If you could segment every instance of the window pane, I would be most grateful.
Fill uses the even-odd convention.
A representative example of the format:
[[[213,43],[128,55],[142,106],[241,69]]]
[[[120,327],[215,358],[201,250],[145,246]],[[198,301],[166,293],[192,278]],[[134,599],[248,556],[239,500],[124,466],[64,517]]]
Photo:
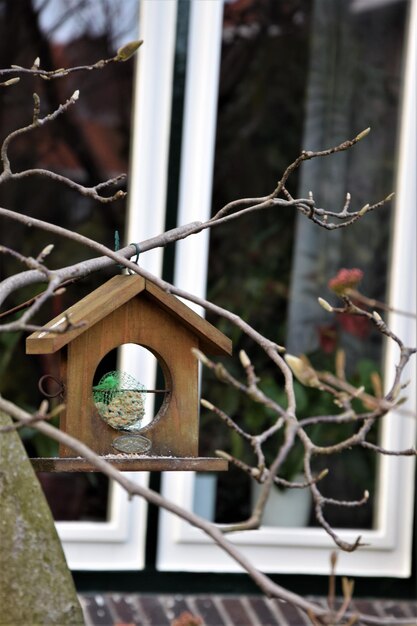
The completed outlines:
[[[9,146],[13,171],[36,167],[50,169],[90,186],[127,171],[130,148],[133,62],[110,64],[102,71],[71,74],[63,80],[49,82],[24,75],[18,87],[1,91],[0,112],[0,131],[3,138],[14,129],[27,125],[33,114],[33,91],[37,92],[41,101],[41,116],[47,115],[79,89],[80,99],[77,104],[50,124],[20,137]],[[98,3],[93,0],[34,0],[23,3],[6,2],[0,15],[0,65],[5,68],[13,64],[30,68],[38,56],[42,69],[83,65],[114,56],[119,45],[137,37],[139,0],[107,0]],[[125,200],[102,205],[48,179],[32,176],[0,187],[1,206],[21,211],[91,237],[113,249],[116,229],[123,239],[125,217]],[[107,520],[108,483],[106,478],[98,474],[48,475],[40,477],[56,520]],[[26,356],[23,335],[11,339],[0,333],[0,345],[4,358],[0,375],[2,394],[30,410],[36,410],[42,398],[36,385],[43,374],[59,376],[55,355]],[[50,242],[56,247],[50,257],[51,268],[70,265],[95,254],[68,241],[6,221],[0,235],[1,242],[28,256],[36,256]],[[36,322],[46,322],[94,289],[108,276],[100,274],[68,286],[65,293],[49,301]],[[26,428],[22,435],[32,456],[54,456],[57,452],[56,445]],[[0,255],[0,279],[22,270],[9,256]],[[35,295],[36,290],[14,293],[7,303],[8,310]],[[71,497],[64,496],[71,484]]]
[[[354,209],[383,199],[393,190],[404,33],[407,2],[359,3],[328,0],[284,2],[239,0],[225,4],[213,200],[214,211],[235,198],[263,196],[271,192],[285,167],[302,151],[332,147],[371,125],[371,135],[351,151],[305,164],[300,172],[291,178],[287,189],[296,197],[305,197],[311,189],[319,205],[337,211],[343,207],[347,190],[351,193]],[[385,300],[390,240],[391,207],[386,206],[352,227],[327,233],[288,209],[267,213],[256,213],[229,225],[211,231],[208,283],[209,298],[239,314],[269,338],[288,347],[291,354],[307,354],[318,369],[333,368],[336,348],[346,350],[348,376],[357,387],[363,384],[369,389],[372,372],[380,372],[382,351],[380,337],[367,326],[347,317],[331,318],[317,304],[318,295],[330,299],[326,284],[340,267],[357,267],[364,271],[362,293],[379,300]],[[322,484],[324,494],[346,500],[361,498],[364,489],[376,492],[376,472],[374,456],[354,450],[325,461],[331,472]],[[252,489],[249,479],[237,469],[218,476],[215,517],[218,522],[233,522],[248,516]],[[208,378],[204,395],[254,433],[269,424],[270,416],[227,387]],[[276,399],[282,398],[282,381],[266,358],[240,331],[220,322],[220,328],[233,339],[235,355],[243,347],[255,363],[261,387]],[[243,444],[214,418],[204,414],[202,431],[208,451],[220,448],[249,460]],[[333,526],[373,528],[373,500],[365,508],[325,510]],[[333,402],[324,395],[297,385],[299,417],[333,412]],[[349,432],[320,430],[311,435],[316,442],[325,444],[345,436]],[[301,467],[301,452],[295,451],[284,468],[284,477],[293,478]],[[315,524],[311,513],[306,523]]]

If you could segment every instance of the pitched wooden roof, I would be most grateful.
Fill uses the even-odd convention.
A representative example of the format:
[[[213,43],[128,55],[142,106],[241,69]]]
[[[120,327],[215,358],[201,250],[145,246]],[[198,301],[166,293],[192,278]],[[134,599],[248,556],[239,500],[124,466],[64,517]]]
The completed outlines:
[[[209,354],[231,354],[232,350],[231,340],[175,297],[166,293],[152,283],[137,275],[117,275],[105,283],[46,324],[45,330],[33,332],[26,340],[26,353],[31,354],[40,354],[53,353],[59,350],[96,323],[137,295],[143,293],[157,302],[157,304],[196,334],[199,340],[201,349]],[[64,328],[69,321],[72,328],[66,332],[57,333],[52,329]]]

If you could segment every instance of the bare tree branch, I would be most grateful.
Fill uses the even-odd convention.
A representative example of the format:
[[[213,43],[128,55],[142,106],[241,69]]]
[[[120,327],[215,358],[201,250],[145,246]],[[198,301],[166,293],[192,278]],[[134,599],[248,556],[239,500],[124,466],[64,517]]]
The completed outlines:
[[[224,451],[216,451],[217,455],[228,460],[262,486],[250,518],[238,523],[220,527],[176,505],[150,489],[135,484],[103,458],[98,456],[82,442],[55,428],[46,421],[63,410],[61,405],[51,412],[45,403],[32,415],[0,396],[0,409],[16,420],[13,426],[2,429],[0,434],[29,425],[41,433],[66,446],[93,464],[96,469],[119,483],[130,496],[138,496],[174,514],[202,531],[243,568],[266,595],[290,602],[307,613],[314,624],[354,624],[360,619],[363,624],[407,624],[405,620],[383,620],[349,611],[353,590],[351,580],[343,582],[343,603],[336,610],[334,581],[336,558],[332,559],[328,607],[321,606],[277,585],[255,567],[224,534],[260,528],[266,504],[274,485],[300,489],[309,489],[313,497],[316,519],[335,544],[350,553],[363,545],[360,537],[350,544],[331,525],[325,515],[327,506],[350,508],[365,506],[370,496],[366,490],[358,499],[346,500],[323,496],[321,481],[328,473],[326,469],[317,474],[312,468],[317,457],[327,457],[352,447],[364,448],[376,453],[400,456],[416,456],[416,449],[411,447],[400,451],[389,451],[368,440],[374,426],[402,402],[403,378],[404,370],[417,348],[406,346],[377,313],[366,308],[391,309],[351,288],[338,293],[343,305],[335,308],[320,297],[319,304],[330,313],[354,315],[367,319],[378,333],[397,345],[399,353],[392,382],[384,395],[380,380],[373,380],[373,395],[361,387],[357,388],[347,381],[343,354],[338,354],[335,373],[316,371],[306,358],[282,354],[286,349],[264,336],[238,315],[204,298],[197,297],[157,277],[130,260],[136,254],[167,246],[208,229],[219,227],[249,214],[262,211],[295,210],[318,226],[329,231],[349,226],[390,201],[393,194],[373,204],[351,211],[352,198],[349,192],[340,211],[317,206],[312,192],[305,198],[293,198],[286,187],[289,178],[305,161],[329,156],[352,148],[369,133],[368,128],[350,140],[322,151],[302,151],[298,158],[286,168],[275,188],[270,194],[255,198],[241,198],[225,205],[206,221],[187,224],[115,251],[81,234],[0,206],[0,217],[67,239],[94,251],[98,256],[73,265],[52,270],[45,264],[53,246],[46,246],[36,257],[26,256],[8,246],[0,246],[0,253],[10,255],[24,267],[22,271],[6,278],[0,284],[0,306],[14,292],[29,285],[47,284],[43,292],[0,314],[0,319],[20,313],[16,319],[0,324],[0,333],[44,329],[31,321],[43,305],[69,283],[95,272],[118,264],[154,283],[167,293],[186,299],[223,318],[236,327],[261,348],[277,369],[286,401],[276,399],[262,390],[261,381],[247,353],[242,350],[239,355],[244,380],[233,374],[222,364],[213,361],[198,350],[194,354],[220,381],[255,404],[259,411],[266,410],[272,415],[270,423],[258,432],[248,432],[238,419],[206,399],[201,400],[202,406],[211,411],[248,445],[255,460],[253,465]],[[8,150],[16,138],[52,122],[76,104],[79,94],[76,90],[71,98],[44,117],[40,118],[40,98],[34,94],[32,123],[11,132],[3,141],[0,150],[2,165],[0,184],[33,176],[40,176],[67,186],[82,195],[107,204],[126,195],[119,189],[110,196],[101,195],[125,179],[124,174],[87,188],[60,174],[39,168],[13,172]],[[101,69],[110,63],[126,61],[142,42],[131,42],[118,50],[117,55],[90,65],[46,71],[41,69],[38,58],[30,69],[17,66],[0,71],[0,76],[13,76],[0,84],[0,88],[15,88],[20,76],[28,74],[49,81],[80,71]],[[302,384],[328,396],[335,408],[326,415],[312,415],[299,420],[294,383],[294,376]],[[315,444],[314,425],[343,425],[350,423],[356,427],[350,433],[328,445]],[[304,479],[297,481],[286,480],[280,474],[296,443],[302,447]],[[274,440],[281,438],[269,460],[264,448]],[[66,332],[72,328],[69,318],[58,332]]]
[[[162,508],[178,516],[205,533],[243,568],[269,598],[277,598],[289,602],[303,610],[309,612],[318,617],[328,617],[328,611],[322,606],[307,600],[275,583],[269,578],[254,567],[250,560],[245,557],[236,546],[226,539],[222,530],[212,523],[166,499],[156,492],[150,489],[132,482],[126,475],[120,472],[104,459],[95,453],[83,443],[66,433],[43,421],[34,421],[31,415],[0,396],[0,410],[22,423],[29,423],[37,430],[71,449],[78,455],[88,460],[100,471],[111,479],[117,482],[129,495],[142,497],[150,503]],[[361,615],[360,619],[366,624],[378,624],[382,626],[391,624],[402,625],[410,624],[405,620],[388,620],[376,621],[374,616]],[[351,617],[347,612],[345,617]]]

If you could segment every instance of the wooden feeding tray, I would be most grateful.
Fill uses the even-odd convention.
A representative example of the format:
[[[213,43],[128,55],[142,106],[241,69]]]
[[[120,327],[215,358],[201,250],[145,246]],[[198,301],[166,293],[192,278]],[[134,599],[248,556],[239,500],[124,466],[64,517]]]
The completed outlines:
[[[152,283],[137,275],[117,275],[48,323],[44,330],[33,333],[26,340],[27,354],[59,354],[59,379],[66,411],[60,416],[60,428],[89,446],[94,451],[121,470],[132,471],[161,471],[165,470],[220,471],[228,469],[224,459],[198,457],[199,413],[198,380],[198,363],[192,352],[192,348],[197,348],[207,354],[230,355],[232,348],[230,340],[214,327],[173,296],[167,294]],[[93,389],[93,380],[98,365],[111,350],[128,343],[144,347],[155,356],[162,370],[166,385],[160,390],[152,390],[112,383],[112,394],[104,413],[102,403],[97,400],[97,384]],[[75,457],[71,449],[61,445],[58,458],[37,458],[31,460],[37,471],[96,471],[92,464],[81,458]],[[151,422],[141,426],[140,417],[140,394],[159,391],[164,394],[160,408]],[[128,417],[128,403],[136,408],[136,420]],[[68,331],[59,333],[55,330],[69,321],[71,326]],[[119,410],[122,424],[120,429],[112,411]],[[121,436],[127,438],[126,446],[119,446]],[[143,439],[149,443],[149,450],[140,446]]]

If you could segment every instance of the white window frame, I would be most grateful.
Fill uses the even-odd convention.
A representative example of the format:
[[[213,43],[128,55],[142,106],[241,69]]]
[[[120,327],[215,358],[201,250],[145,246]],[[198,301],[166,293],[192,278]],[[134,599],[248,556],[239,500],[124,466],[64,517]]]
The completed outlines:
[[[129,195],[127,238],[129,242],[147,238],[164,230],[173,72],[175,48],[177,0],[140,0],[139,37],[145,41],[138,56],[135,74],[134,114]],[[75,570],[136,570],[144,568],[147,507],[145,501],[135,497],[130,503],[120,485],[112,484],[109,491],[108,517],[106,522],[57,522],[56,526],[61,539],[69,567]],[[141,381],[146,385],[153,386],[155,374],[154,366],[135,362],[128,350],[121,350],[121,367],[134,375],[137,369],[141,369]],[[162,264],[162,251],[148,253],[141,263],[156,275],[160,275]],[[147,472],[132,473],[128,476],[141,486],[147,486],[149,477]]]
[[[219,52],[221,43],[220,0],[201,0],[192,4],[189,40],[183,143],[179,224],[209,217],[217,100]],[[375,530],[342,530],[339,535],[347,541],[354,541],[360,533],[366,546],[353,553],[339,553],[338,572],[345,575],[407,577],[411,574],[411,557],[415,459],[385,456],[380,459]],[[399,309],[415,311],[416,259],[415,237],[416,193],[415,181],[416,163],[416,95],[417,1],[411,0],[406,71],[403,94],[395,218],[391,264],[389,302]],[[241,532],[230,536],[230,541],[239,546],[243,554],[265,573],[329,574],[329,552],[335,547],[326,533],[318,528],[283,528],[263,527],[256,531]],[[157,566],[162,571],[241,572],[241,568],[203,533],[165,511],[160,511]],[[177,247],[175,284],[194,293],[201,293],[205,283],[207,256],[207,235],[202,233]],[[389,449],[400,449],[413,446],[416,436],[416,420],[394,411],[383,420],[382,444]],[[162,494],[180,506],[191,510],[193,501],[195,474],[167,472],[163,475]],[[415,320],[390,314],[388,322],[408,345],[416,345]],[[388,342],[384,364],[387,376],[391,377],[398,353],[396,346]],[[408,399],[403,409],[416,411],[416,393],[413,384],[408,390]],[[416,381],[415,356],[408,368],[407,377]]]

